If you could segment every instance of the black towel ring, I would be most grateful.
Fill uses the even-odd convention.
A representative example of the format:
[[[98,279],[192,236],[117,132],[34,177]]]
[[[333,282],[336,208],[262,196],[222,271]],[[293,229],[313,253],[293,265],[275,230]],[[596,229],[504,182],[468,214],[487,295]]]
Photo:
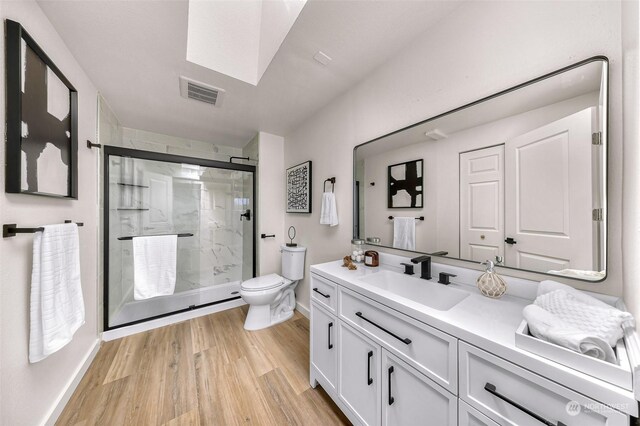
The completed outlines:
[[[326,183],[329,182],[331,183],[331,192],[334,192],[334,187],[336,180],[335,176],[330,178],[326,179],[323,184],[323,192],[326,192]]]

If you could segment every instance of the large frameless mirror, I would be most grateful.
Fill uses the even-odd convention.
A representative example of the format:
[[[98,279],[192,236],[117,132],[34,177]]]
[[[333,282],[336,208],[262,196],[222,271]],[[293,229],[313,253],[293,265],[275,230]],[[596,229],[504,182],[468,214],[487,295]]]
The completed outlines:
[[[473,103],[358,146],[354,151],[354,236],[382,246],[477,262],[492,260],[501,266],[591,281],[602,281],[606,276],[607,246],[607,104],[608,60],[603,57],[595,57]]]

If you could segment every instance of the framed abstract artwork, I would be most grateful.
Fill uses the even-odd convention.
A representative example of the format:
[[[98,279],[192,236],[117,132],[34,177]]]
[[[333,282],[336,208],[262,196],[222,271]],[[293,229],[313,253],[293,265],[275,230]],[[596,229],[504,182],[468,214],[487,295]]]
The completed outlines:
[[[423,208],[423,160],[421,159],[388,166],[388,208]]]
[[[312,162],[308,161],[286,169],[286,213],[312,213]]]
[[[6,132],[7,136],[6,157],[6,192],[49,196],[63,198],[77,199],[78,184],[77,144],[78,112],[78,92],[51,60],[19,23],[6,19]]]

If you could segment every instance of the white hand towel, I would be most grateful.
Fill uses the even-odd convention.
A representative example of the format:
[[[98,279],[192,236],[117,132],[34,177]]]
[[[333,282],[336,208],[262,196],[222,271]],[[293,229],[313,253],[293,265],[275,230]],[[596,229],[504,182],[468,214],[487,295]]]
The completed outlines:
[[[394,232],[393,247],[398,249],[415,250],[415,218],[411,217],[396,217],[393,219],[394,225]]]
[[[615,346],[618,340],[623,337],[624,331],[623,327],[633,327],[634,323],[633,317],[630,313],[621,311],[583,293],[571,292],[562,289],[558,289],[543,294],[537,297],[534,303],[555,316],[569,326],[576,328],[584,332],[598,337],[608,342],[611,347]]]
[[[170,295],[174,294],[176,279],[177,249],[177,235],[164,235],[162,236],[153,236],[137,237],[133,238],[134,276],[134,300],[141,300],[159,296]]]
[[[332,226],[338,225],[338,219],[336,201],[334,192],[324,192],[323,195],[321,211],[320,218],[320,224]]]
[[[30,323],[29,362],[34,363],[40,361],[63,347],[72,340],[73,335],[85,321],[85,312],[81,284],[78,229],[76,224],[45,225],[43,232],[34,233],[32,275],[30,301]]]
[[[523,311],[523,316],[528,324],[529,330],[532,335],[540,339],[572,350],[595,358],[609,362],[616,363],[615,353],[608,342],[599,337],[570,326],[556,316],[536,305],[527,305]]]

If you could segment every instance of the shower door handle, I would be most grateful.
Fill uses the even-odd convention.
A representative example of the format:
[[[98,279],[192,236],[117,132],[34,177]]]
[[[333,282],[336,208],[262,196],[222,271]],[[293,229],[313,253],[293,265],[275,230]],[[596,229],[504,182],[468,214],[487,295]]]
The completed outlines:
[[[243,219],[242,219],[243,217],[250,221],[251,219],[251,211],[252,210],[248,209],[242,214],[240,214],[240,218],[241,222]]]

